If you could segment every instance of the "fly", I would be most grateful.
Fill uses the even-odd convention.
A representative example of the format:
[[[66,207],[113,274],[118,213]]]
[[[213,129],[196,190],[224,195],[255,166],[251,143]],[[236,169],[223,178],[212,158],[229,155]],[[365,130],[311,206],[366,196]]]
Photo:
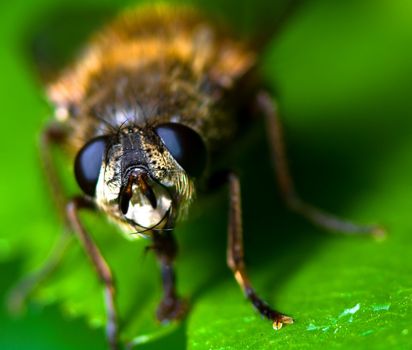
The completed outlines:
[[[99,33],[89,44],[86,51],[54,81],[47,86],[47,94],[55,109],[56,120],[46,128],[43,134],[41,151],[48,178],[57,203],[69,226],[80,241],[104,287],[107,316],[107,336],[111,349],[120,347],[114,284],[111,269],[81,222],[79,212],[86,210],[100,211],[119,226],[128,238],[135,239],[144,236],[153,241],[152,248],[160,263],[164,294],[157,311],[159,321],[182,319],[188,308],[177,292],[173,264],[178,249],[173,232],[185,215],[194,199],[198,183],[207,183],[210,188],[228,185],[229,201],[227,263],[245,296],[259,313],[271,321],[275,330],[293,322],[293,318],[274,309],[262,300],[253,287],[245,269],[241,207],[241,186],[239,178],[231,169],[214,169],[215,158],[236,138],[240,126],[239,115],[256,109],[264,118],[280,191],[287,206],[312,222],[329,230],[351,233],[382,234],[379,226],[363,226],[342,220],[307,203],[299,197],[289,172],[283,138],[276,105],[268,93],[250,77],[254,75],[258,53],[251,45],[232,36],[191,8],[173,8],[165,6],[149,6],[127,12]],[[82,194],[67,200],[53,164],[51,149],[54,145],[65,147],[73,159],[75,178]],[[20,300],[28,289],[20,291]]]

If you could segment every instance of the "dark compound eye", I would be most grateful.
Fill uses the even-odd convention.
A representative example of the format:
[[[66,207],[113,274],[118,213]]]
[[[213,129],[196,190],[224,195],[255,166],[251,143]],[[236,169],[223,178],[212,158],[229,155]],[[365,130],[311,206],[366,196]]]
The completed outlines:
[[[103,159],[108,143],[108,136],[102,136],[93,139],[84,145],[77,155],[75,160],[74,169],[76,179],[83,192],[91,196],[95,194],[96,187]]]
[[[206,166],[207,158],[207,151],[204,143],[199,134],[192,129],[181,124],[175,123],[167,123],[159,125],[155,129],[155,131],[171,154],[183,169],[187,172],[189,176],[197,177],[201,175]]]

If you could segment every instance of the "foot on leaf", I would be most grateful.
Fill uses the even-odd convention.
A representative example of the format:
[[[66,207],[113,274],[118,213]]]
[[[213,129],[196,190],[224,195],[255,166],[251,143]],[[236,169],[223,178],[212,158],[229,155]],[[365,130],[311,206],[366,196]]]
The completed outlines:
[[[178,298],[166,298],[161,301],[156,313],[157,318],[160,322],[165,323],[175,320],[181,320],[186,314],[188,310],[188,304],[186,300]]]
[[[278,330],[281,329],[284,324],[291,324],[294,322],[292,318],[288,316],[280,314],[276,316],[276,317],[273,321],[273,328],[274,330]]]

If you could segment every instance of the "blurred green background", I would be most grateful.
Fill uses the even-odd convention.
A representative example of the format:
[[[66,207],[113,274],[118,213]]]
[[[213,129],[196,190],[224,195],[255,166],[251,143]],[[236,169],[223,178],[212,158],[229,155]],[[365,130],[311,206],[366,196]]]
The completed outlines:
[[[343,1],[315,0],[306,2],[286,23],[280,35],[270,42],[262,57],[261,67],[268,84],[277,91],[286,131],[292,170],[303,197],[328,210],[361,222],[379,222],[388,227],[390,235],[381,243],[364,237],[347,237],[325,233],[285,209],[280,200],[273,177],[262,121],[258,122],[228,155],[240,173],[242,181],[246,254],[250,273],[258,291],[271,303],[294,317],[297,323],[274,333],[268,322],[261,319],[244,299],[225,264],[227,194],[222,191],[200,199],[194,206],[189,219],[176,232],[181,248],[177,265],[180,291],[191,299],[192,309],[184,323],[163,327],[155,323],[154,312],[161,293],[157,266],[153,256],[143,254],[145,242],[127,243],[100,217],[89,215],[85,219],[117,276],[124,340],[139,336],[140,349],[271,349],[281,347],[301,349],[349,347],[363,349],[404,349],[412,347],[411,308],[412,180],[412,2],[408,0],[371,0]],[[41,265],[62,228],[49,197],[39,163],[37,143],[40,131],[51,114],[27,51],[31,34],[51,20],[57,32],[64,26],[65,18],[56,16],[75,11],[88,14],[72,24],[73,34],[61,39],[62,48],[75,46],[75,38],[132,1],[62,0],[0,2],[0,98],[2,110],[0,193],[1,230],[0,243],[0,295],[3,306],[6,293],[21,277]],[[0,313],[0,349],[105,349],[102,291],[78,244],[74,240],[59,269],[35,293],[24,316],[12,318],[2,306]],[[202,2],[197,4],[231,21],[238,32],[245,34],[266,32],[268,23],[278,17],[284,2],[256,0]],[[67,164],[61,171],[70,174],[72,168]]]

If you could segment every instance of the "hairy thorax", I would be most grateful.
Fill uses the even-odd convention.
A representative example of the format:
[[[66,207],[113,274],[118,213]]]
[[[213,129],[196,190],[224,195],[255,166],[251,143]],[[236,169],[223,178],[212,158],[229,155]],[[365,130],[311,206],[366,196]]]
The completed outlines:
[[[188,8],[176,10],[172,8],[160,6],[154,11],[143,8],[122,17],[97,36],[80,59],[64,72],[60,78],[49,86],[48,93],[55,106],[58,119],[65,121],[72,130],[71,146],[75,152],[80,148],[84,141],[113,129],[118,129],[132,125],[155,125],[166,121],[186,124],[201,134],[210,149],[227,139],[233,134],[235,122],[233,112],[226,101],[236,88],[237,82],[255,65],[255,54],[242,43],[233,39],[217,26],[205,20],[196,12]]]

